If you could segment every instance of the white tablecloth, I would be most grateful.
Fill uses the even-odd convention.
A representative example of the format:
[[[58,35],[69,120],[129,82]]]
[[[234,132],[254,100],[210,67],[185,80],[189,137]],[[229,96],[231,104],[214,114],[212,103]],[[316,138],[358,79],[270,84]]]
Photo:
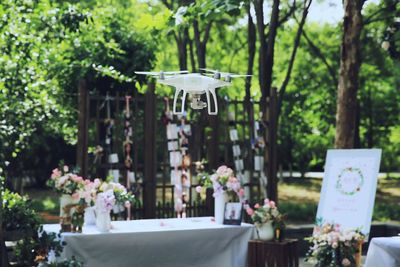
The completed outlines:
[[[368,249],[366,261],[366,267],[400,267],[400,237],[380,237],[378,238],[372,238]]]
[[[161,267],[195,267],[246,267],[248,241],[254,237],[255,231],[253,225],[245,224],[239,226],[219,225],[212,221],[210,217],[203,217],[199,218],[122,221],[112,221],[113,228],[110,233],[99,233],[95,226],[84,226],[82,234],[63,233],[62,237],[67,244],[64,250],[64,256],[69,257],[73,255],[78,259],[84,261],[86,267],[116,266]],[[57,224],[44,225],[45,232],[59,232],[60,228]]]

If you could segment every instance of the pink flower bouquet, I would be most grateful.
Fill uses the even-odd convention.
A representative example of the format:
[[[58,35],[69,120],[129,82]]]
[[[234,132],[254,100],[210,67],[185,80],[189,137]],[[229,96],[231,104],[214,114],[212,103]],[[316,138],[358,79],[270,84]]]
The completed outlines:
[[[83,178],[74,173],[69,172],[69,168],[68,166],[64,166],[61,170],[57,168],[52,171],[51,177],[48,181],[47,184],[58,192],[65,194],[71,195],[75,193],[84,186],[83,182]]]
[[[233,193],[241,198],[242,198],[244,194],[244,190],[241,186],[239,179],[236,178],[232,169],[224,165],[218,168],[215,173],[209,176],[203,174],[202,183],[204,187],[209,188],[213,188],[214,192],[213,196],[215,197],[220,195],[225,192],[229,193]],[[203,187],[199,186],[195,190],[200,193]]]
[[[344,231],[341,230],[339,224],[333,224],[325,223],[325,224],[314,227],[313,237],[305,238],[312,244],[306,256],[306,261],[316,263],[316,266],[350,266],[356,266],[355,254],[359,252],[359,248],[365,238],[365,237],[358,229],[354,230],[349,229]]]
[[[258,203],[254,205],[254,209],[249,206],[246,209],[247,214],[249,215],[254,223],[259,226],[265,223],[270,222],[274,222],[272,223],[278,222],[282,223],[282,215],[279,211],[274,201],[271,201],[267,198],[266,198],[263,205],[258,204]]]

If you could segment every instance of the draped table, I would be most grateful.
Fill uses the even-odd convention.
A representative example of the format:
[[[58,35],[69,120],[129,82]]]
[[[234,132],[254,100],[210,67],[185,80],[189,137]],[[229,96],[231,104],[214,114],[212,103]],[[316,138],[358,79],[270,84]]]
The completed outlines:
[[[400,239],[399,235],[394,237],[386,237],[372,238],[368,249],[365,267],[375,267],[379,266],[386,267],[396,267],[400,266]]]
[[[63,240],[67,243],[63,252],[63,256],[68,257],[74,256],[88,267],[115,266],[138,266],[154,267],[158,266],[169,267],[208,267],[212,266],[227,267],[246,267],[248,241],[255,237],[255,228],[250,224],[243,223],[239,226],[221,225],[217,224],[209,217],[195,217],[197,218],[174,219],[159,219],[124,221],[113,221],[110,233],[100,233],[95,226],[83,226],[83,234],[71,233],[62,233]],[[59,224],[48,224],[43,226],[46,232],[59,232],[60,228]]]

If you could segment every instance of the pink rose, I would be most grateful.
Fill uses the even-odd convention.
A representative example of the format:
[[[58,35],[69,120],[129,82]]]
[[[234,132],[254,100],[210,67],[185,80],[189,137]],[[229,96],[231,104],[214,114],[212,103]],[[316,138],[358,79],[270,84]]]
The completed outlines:
[[[276,208],[276,205],[274,201],[270,201],[269,204],[271,208]]]
[[[246,209],[247,214],[250,216],[252,216],[254,214],[254,210],[249,207]]]
[[[255,210],[256,209],[260,208],[260,206],[257,202],[254,206]]]
[[[350,260],[346,258],[345,257],[342,261],[342,265],[345,266],[350,266],[351,264]]]
[[[101,184],[101,180],[99,178],[95,178],[97,179],[94,179],[94,187],[96,188],[100,186]]]
[[[222,175],[227,171],[228,167],[225,165],[223,165],[219,167],[216,172],[218,175]]]
[[[245,192],[243,188],[241,188],[238,193],[239,196],[242,197],[245,195]]]
[[[77,199],[81,198],[80,197],[80,194],[77,192],[73,194],[72,195],[71,197],[76,200]]]
[[[70,171],[69,170],[69,167],[66,165],[63,166],[63,171],[66,172]]]
[[[61,173],[58,168],[56,168],[52,170],[51,179],[54,179],[61,176]]]
[[[201,193],[202,189],[202,187],[200,186],[196,186],[196,191],[197,193]]]

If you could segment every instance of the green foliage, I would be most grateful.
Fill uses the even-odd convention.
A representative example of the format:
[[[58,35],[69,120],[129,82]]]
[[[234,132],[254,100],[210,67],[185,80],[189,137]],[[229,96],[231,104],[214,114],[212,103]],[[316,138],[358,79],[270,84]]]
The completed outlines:
[[[39,227],[40,221],[39,217],[33,209],[30,200],[26,197],[10,191],[6,189],[3,194],[2,199],[3,199],[2,204],[3,211],[2,218],[3,222],[3,226],[6,231],[14,231],[12,230],[24,231],[30,233],[35,232],[38,227]]]
[[[61,241],[61,235],[54,233],[47,233],[41,228],[36,229],[39,233],[34,235],[30,237],[25,238],[17,243],[16,251],[16,255],[18,263],[27,266],[35,266],[39,262],[43,262],[47,261],[47,256],[50,251],[54,251],[55,255],[59,257],[63,249],[63,247],[66,243]]]
[[[63,260],[59,262],[48,263],[44,263],[40,266],[45,267],[82,267],[85,265],[81,262],[76,260],[75,257],[73,257],[69,260]]]
[[[136,81],[143,83],[145,77],[135,78],[133,70],[144,69],[151,69],[154,60],[155,38],[137,30],[136,21],[146,5],[142,4],[140,9],[136,9],[136,1],[125,2],[103,1],[92,5],[88,2],[39,0],[35,1],[7,0],[0,4],[0,77],[0,142],[2,146],[0,153],[0,163],[3,167],[10,162],[9,169],[16,170],[13,174],[19,175],[29,167],[34,168],[39,181],[45,175],[36,171],[48,168],[61,158],[47,157],[58,153],[57,148],[69,150],[68,144],[75,144],[77,131],[76,122],[76,90],[79,79],[87,78],[89,90],[134,90]],[[29,156],[35,159],[27,164]],[[42,151],[44,155],[37,156],[38,151]],[[49,149],[48,140],[56,143],[51,144]],[[89,6],[92,10],[88,11]]]

